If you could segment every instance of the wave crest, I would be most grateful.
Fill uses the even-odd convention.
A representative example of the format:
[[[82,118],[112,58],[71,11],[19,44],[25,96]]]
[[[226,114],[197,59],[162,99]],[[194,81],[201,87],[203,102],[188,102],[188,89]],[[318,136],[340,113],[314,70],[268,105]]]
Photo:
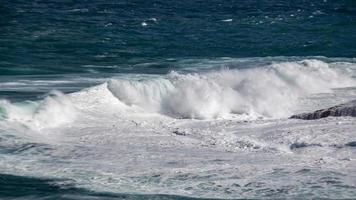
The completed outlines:
[[[289,116],[297,107],[299,98],[315,93],[320,93],[331,92],[331,88],[344,87],[355,85],[355,81],[346,74],[335,68],[330,67],[327,63],[317,60],[304,60],[297,62],[290,62],[278,63],[263,67],[238,70],[234,70],[224,69],[217,71],[202,73],[181,74],[176,72],[172,72],[163,78],[158,78],[138,80],[111,80],[108,84],[108,88],[119,100],[128,105],[138,107],[146,111],[153,112],[157,112],[179,118],[186,118],[207,119],[231,116],[253,119],[262,117],[267,118],[277,118]]]
[[[54,91],[47,97],[44,100],[36,102],[32,101],[27,101],[19,103],[12,103],[6,100],[0,100],[0,118],[2,118],[9,122],[19,123],[28,127],[32,129],[39,130],[39,129],[57,127],[74,120],[76,116],[76,110],[70,99],[66,96],[58,91]]]

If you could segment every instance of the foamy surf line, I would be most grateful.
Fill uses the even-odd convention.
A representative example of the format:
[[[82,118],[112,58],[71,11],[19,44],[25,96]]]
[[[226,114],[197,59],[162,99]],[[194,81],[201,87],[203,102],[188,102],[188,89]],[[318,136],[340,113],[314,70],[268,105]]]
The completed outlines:
[[[191,118],[202,119],[223,118],[230,115],[243,115],[250,119],[263,118],[276,118],[285,117],[293,113],[297,107],[298,99],[314,93],[330,93],[332,88],[346,87],[355,86],[355,81],[347,75],[336,69],[331,69],[326,63],[316,60],[305,60],[300,62],[289,62],[269,65],[262,68],[258,68],[239,70],[232,70],[224,69],[217,71],[203,73],[183,74],[172,72],[167,77],[150,80],[133,81],[129,80],[113,80],[109,81],[108,86],[109,90],[121,101],[130,106],[137,106],[147,111],[157,112],[178,118]]]
[[[179,195],[191,197],[224,198],[300,197],[311,192],[317,197],[333,197],[341,192],[345,198],[354,195],[354,177],[344,178],[344,174],[355,174],[355,120],[351,118],[330,118],[313,121],[305,121],[289,119],[290,115],[304,108],[300,100],[313,101],[307,97],[319,94],[317,102],[321,104],[330,95],[339,102],[345,99],[342,88],[355,87],[355,81],[352,73],[356,65],[352,63],[329,63],[314,59],[297,61],[283,62],[241,69],[225,68],[192,73],[174,72],[164,75],[140,75],[115,77],[99,85],[69,94],[54,91],[40,101],[11,102],[7,100],[0,100],[0,169],[2,173],[23,176],[71,180],[76,187],[94,191],[114,193]]]
[[[316,93],[332,93],[332,89],[339,88],[351,87],[356,85],[356,81],[351,77],[350,72],[354,68],[341,68],[333,67],[322,61],[313,59],[293,62],[285,62],[245,69],[230,69],[226,68],[200,73],[184,73],[172,72],[165,76],[141,77],[137,76],[133,79],[121,78],[112,79],[104,84],[105,92],[111,92],[110,98],[115,97],[124,107],[129,108],[135,112],[150,113],[157,113],[179,119],[214,119],[233,118],[243,120],[285,118],[290,116],[301,109],[299,103],[300,99]],[[76,105],[77,97],[83,92],[79,92],[68,95],[64,95],[59,92],[52,92],[50,96],[41,101],[30,101],[14,104],[5,100],[0,101],[0,109],[2,118],[11,121],[15,121],[25,124],[30,127],[43,127],[59,126],[66,122],[73,121],[77,113]],[[86,98],[99,98],[94,96]],[[84,92],[91,89],[87,88]]]

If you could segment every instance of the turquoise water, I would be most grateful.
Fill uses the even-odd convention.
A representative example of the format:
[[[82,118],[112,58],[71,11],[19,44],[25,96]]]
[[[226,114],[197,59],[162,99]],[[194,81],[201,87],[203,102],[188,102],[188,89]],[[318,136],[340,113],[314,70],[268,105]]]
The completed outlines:
[[[0,121],[0,158],[0,167],[8,169],[7,161],[18,156],[44,155],[31,164],[25,163],[23,167],[0,175],[0,199],[189,199],[201,196],[215,198],[220,195],[210,195],[204,196],[204,192],[188,194],[174,189],[166,195],[167,188],[161,192],[150,193],[148,188],[126,191],[120,188],[109,192],[93,189],[84,189],[70,178],[64,180],[35,174],[28,176],[30,167],[43,162],[64,163],[73,161],[59,156],[61,152],[53,153],[58,144],[47,143],[53,148],[39,148],[39,152],[26,154],[16,151],[18,145],[27,140],[34,127],[44,130],[51,125],[47,134],[61,132],[59,128],[69,117],[61,117],[59,113],[70,112],[72,108],[64,108],[67,104],[67,99],[61,100],[61,95],[51,98],[49,93],[54,90],[69,94],[104,83],[110,84],[111,79],[130,80],[125,86],[133,90],[137,89],[150,98],[145,98],[138,92],[132,94],[123,87],[114,88],[112,93],[129,105],[137,103],[132,96],[136,97],[145,109],[177,118],[194,118],[198,116],[213,118],[225,112],[191,114],[189,108],[176,111],[176,107],[183,107],[187,102],[179,104],[167,103],[168,97],[160,97],[171,91],[164,91],[158,83],[161,79],[178,88],[178,83],[186,83],[185,88],[195,85],[205,86],[195,92],[227,85],[234,81],[230,76],[229,83],[222,83],[227,73],[204,76],[205,73],[227,69],[234,70],[246,70],[246,78],[239,77],[244,84],[230,86],[235,90],[242,88],[240,94],[245,94],[247,101],[240,105],[248,105],[274,95],[259,95],[265,88],[253,93],[254,88],[273,83],[268,81],[253,85],[252,73],[274,76],[284,72],[280,65],[288,67],[297,65],[299,71],[293,72],[292,77],[300,74],[304,77],[315,72],[304,72],[305,68],[316,68],[327,65],[332,69],[344,69],[354,78],[356,50],[356,0],[298,0],[294,1],[274,0],[214,0],[210,1],[192,0],[137,0],[133,1],[95,0],[78,1],[67,0],[34,1],[18,0],[2,0],[0,4]],[[259,187],[256,181],[256,188],[235,194],[227,189],[216,188],[224,198],[270,198],[289,197],[288,192],[277,189],[244,194]],[[291,197],[320,197],[319,192],[301,188]],[[91,129],[91,124],[79,127],[77,133],[90,132],[104,134],[108,127]],[[346,187],[343,197],[352,197],[354,188],[351,184]],[[38,107],[25,111],[20,109],[21,101]],[[270,117],[270,111],[262,110],[256,118]],[[231,113],[245,114],[245,110],[233,107]],[[291,84],[300,80],[290,80],[283,75],[282,79]],[[80,166],[84,169],[87,165],[76,163],[73,168]],[[148,86],[139,83],[154,79],[153,83],[148,81]],[[342,87],[351,87],[348,80],[347,84],[341,83]],[[272,94],[284,87],[271,89]],[[221,77],[217,82],[209,83],[217,77]],[[48,115],[48,107],[55,112]],[[171,111],[163,110],[169,104]],[[55,119],[55,128],[52,127],[52,119]],[[146,147],[148,152],[156,147]],[[109,150],[99,149],[105,152],[112,152],[108,146]],[[198,102],[190,107],[201,106]],[[330,197],[324,192],[321,197]],[[330,77],[326,71],[322,76]],[[181,81],[181,77],[192,82]],[[183,92],[182,99],[189,94]],[[54,169],[45,172],[50,175]],[[257,71],[266,67],[267,71]],[[187,186],[187,191],[195,190]],[[257,70],[249,72],[248,68]],[[334,71],[330,76],[334,79]],[[151,97],[156,99],[150,103]],[[335,191],[339,192],[339,188],[335,187]],[[328,82],[323,80],[320,85]],[[247,87],[252,82],[253,87]],[[335,86],[330,85],[327,90]],[[187,133],[175,132],[183,135]],[[69,147],[63,144],[64,149]],[[126,150],[133,148],[128,146]]]

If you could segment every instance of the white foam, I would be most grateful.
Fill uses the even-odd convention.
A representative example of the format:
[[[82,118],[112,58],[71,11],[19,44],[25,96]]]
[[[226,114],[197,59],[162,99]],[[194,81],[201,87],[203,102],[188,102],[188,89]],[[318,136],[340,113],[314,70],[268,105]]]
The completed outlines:
[[[19,123],[33,129],[39,130],[40,129],[57,127],[72,121],[75,119],[77,113],[75,108],[70,99],[63,94],[57,91],[53,91],[51,95],[47,97],[43,100],[38,102],[28,101],[20,103],[12,103],[6,100],[0,100],[0,107],[3,109],[2,116],[6,121],[12,122]]]
[[[232,19],[225,19],[220,21],[227,22],[232,22],[234,20]]]
[[[354,86],[356,82],[347,75],[336,69],[330,67],[327,63],[317,60],[305,60],[298,62],[285,62],[262,67],[239,70],[235,69],[233,70],[225,69],[204,73],[198,73],[182,74],[173,72],[163,78],[140,80],[142,81],[118,79],[120,80],[111,80],[108,84],[109,90],[120,100],[124,103],[130,106],[137,106],[148,112],[157,112],[179,118],[188,118],[207,119],[231,116],[231,114],[238,116],[244,116],[249,119],[264,118],[277,118],[286,117],[292,114],[298,107],[299,98],[315,93],[324,93],[331,92],[331,88]]]
[[[158,111],[164,97],[168,95],[169,92],[173,90],[173,86],[174,87],[170,81],[166,79],[157,78],[157,79],[137,81],[135,80],[113,80],[109,81],[108,85],[108,89],[118,98],[124,103],[130,106],[139,106],[149,111],[154,111],[152,112]]]
[[[5,124],[0,119],[0,145],[6,151],[0,153],[0,169],[3,173],[24,176],[67,179],[73,180],[75,187],[84,188],[93,191],[120,193],[147,193],[181,195],[198,197],[234,199],[239,198],[261,198],[261,191],[271,191],[273,196],[277,190],[286,191],[286,185],[293,190],[284,195],[295,193],[315,193],[317,198],[320,193],[332,198],[348,198],[355,196],[353,187],[355,180],[355,148],[345,145],[356,140],[355,118],[330,118],[308,121],[289,119],[243,121],[227,119],[207,120],[176,119],[165,116],[208,119],[209,118],[237,116],[242,118],[287,116],[288,112],[299,106],[297,99],[311,93],[332,92],[331,88],[353,85],[354,81],[346,74],[321,61],[313,60],[306,60],[299,62],[287,62],[243,70],[232,70],[226,69],[202,73],[185,74],[173,72],[165,76],[126,76],[68,95],[57,94],[42,101],[19,104],[6,101],[0,103],[0,112],[5,112]],[[16,122],[34,128],[54,128],[46,129],[35,137],[37,132],[29,132],[30,139],[23,137],[29,131],[25,127],[21,132],[7,129]],[[330,177],[338,178],[335,184],[327,182]],[[71,119],[75,122],[65,126]],[[339,190],[341,183],[346,187]]]

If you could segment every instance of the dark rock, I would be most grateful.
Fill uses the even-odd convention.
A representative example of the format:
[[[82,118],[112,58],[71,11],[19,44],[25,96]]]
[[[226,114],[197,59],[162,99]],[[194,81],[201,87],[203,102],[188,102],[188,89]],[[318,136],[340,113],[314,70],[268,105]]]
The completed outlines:
[[[356,147],[356,141],[351,141],[353,142],[349,142],[345,144],[345,146],[354,147]]]
[[[304,113],[291,116],[290,118],[301,119],[307,120],[311,120],[323,118],[331,116],[336,116],[334,117],[343,116],[349,116],[356,117],[356,100],[353,100],[353,101],[335,106],[325,109],[318,110],[310,113]]]
[[[186,135],[186,132],[185,131],[181,131],[178,129],[174,130],[173,133],[177,135],[184,136]]]
[[[300,143],[293,143],[290,145],[290,149],[296,149],[308,147],[320,147],[323,145],[319,144],[317,144],[311,143],[313,144],[309,144],[302,142]]]

